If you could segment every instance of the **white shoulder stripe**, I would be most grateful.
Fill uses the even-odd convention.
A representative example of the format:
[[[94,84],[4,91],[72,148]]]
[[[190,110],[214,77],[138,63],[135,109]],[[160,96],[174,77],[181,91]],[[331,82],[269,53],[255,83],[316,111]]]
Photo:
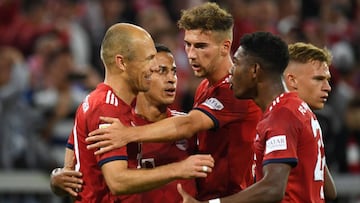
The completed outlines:
[[[79,171],[80,169],[80,156],[79,151],[78,140],[77,129],[76,131],[77,126],[77,122],[75,119],[75,123],[73,129],[74,146],[75,156],[76,158],[75,171]]]
[[[110,100],[111,92],[109,89],[106,96],[106,103],[110,103]]]
[[[176,116],[185,115],[188,113],[181,112],[174,110],[170,110],[172,116]]]
[[[111,104],[115,106],[118,106],[119,102],[117,97],[115,95],[111,90],[108,90],[106,97],[106,102],[107,104]]]

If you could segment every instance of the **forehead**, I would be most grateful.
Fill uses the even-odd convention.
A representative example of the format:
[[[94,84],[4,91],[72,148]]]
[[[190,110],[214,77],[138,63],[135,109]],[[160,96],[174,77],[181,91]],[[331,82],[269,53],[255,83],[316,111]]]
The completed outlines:
[[[193,43],[210,43],[214,41],[214,33],[211,31],[205,31],[200,29],[197,29],[193,30],[185,30],[185,34],[184,39],[186,42]]]
[[[289,66],[294,68],[296,72],[303,73],[305,77],[306,76],[321,75],[328,77],[330,77],[330,72],[329,67],[326,62],[322,62],[317,60],[313,60],[306,63],[291,62],[290,61]]]
[[[153,40],[149,39],[140,40],[133,44],[135,51],[136,55],[143,59],[147,58],[156,54],[156,51],[155,46]]]
[[[156,59],[159,64],[162,63],[167,63],[171,65],[174,63],[174,58],[172,54],[167,52],[160,52],[156,53],[155,57]]]

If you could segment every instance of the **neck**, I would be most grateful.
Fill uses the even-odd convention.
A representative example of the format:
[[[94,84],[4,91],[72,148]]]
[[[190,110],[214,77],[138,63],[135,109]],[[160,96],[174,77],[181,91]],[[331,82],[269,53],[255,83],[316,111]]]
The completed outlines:
[[[233,65],[230,55],[224,58],[224,60],[221,60],[220,63],[216,64],[215,71],[207,76],[208,82],[209,80],[210,85],[212,85],[216,83],[227,75],[228,75]]]
[[[158,105],[158,106],[153,104],[145,97],[143,93],[139,93],[138,97],[137,98],[135,110],[136,114],[151,122],[155,122],[163,119],[167,117],[167,105]]]
[[[254,99],[255,103],[262,109],[263,113],[267,108],[278,95],[285,92],[285,91],[282,81],[281,83],[281,79],[277,80],[269,80],[258,83],[258,90],[257,97]]]
[[[127,104],[130,105],[131,103],[135,98],[138,92],[133,91],[132,89],[125,80],[121,77],[114,75],[111,76],[107,75],[105,77],[104,83],[110,86],[113,90],[115,94]]]

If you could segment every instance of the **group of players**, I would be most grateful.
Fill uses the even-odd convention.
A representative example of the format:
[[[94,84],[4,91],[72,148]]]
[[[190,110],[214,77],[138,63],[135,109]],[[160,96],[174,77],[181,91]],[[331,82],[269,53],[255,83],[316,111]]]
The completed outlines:
[[[267,32],[258,32],[245,35],[241,38],[240,45],[233,58],[230,53],[233,34],[233,17],[214,3],[207,3],[183,11],[177,26],[184,31],[185,50],[195,76],[203,78],[195,94],[193,110],[186,114],[171,110],[167,107],[175,100],[177,78],[174,58],[169,49],[161,45],[155,45],[147,31],[133,24],[119,23],[109,28],[104,37],[100,53],[105,69],[105,79],[94,91],[87,96],[77,112],[74,126],[66,149],[64,167],[53,172],[51,179],[52,190],[57,194],[69,194],[78,202],[200,202],[218,203],[235,202],[321,202],[336,198],[335,185],[326,164],[321,129],[313,110],[323,108],[331,88],[329,84],[331,56],[327,50],[301,42],[288,45],[279,37]]]

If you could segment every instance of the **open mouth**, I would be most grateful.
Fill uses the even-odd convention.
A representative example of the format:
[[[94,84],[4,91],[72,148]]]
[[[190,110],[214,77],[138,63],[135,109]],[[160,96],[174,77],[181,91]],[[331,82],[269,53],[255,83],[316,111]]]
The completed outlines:
[[[170,95],[174,95],[176,91],[176,88],[168,88],[164,90],[166,91],[165,92]]]
[[[193,70],[197,71],[200,70],[200,65],[196,64],[191,64]]]
[[[324,102],[326,102],[328,98],[328,96],[324,96],[320,98],[322,99],[321,100]]]

